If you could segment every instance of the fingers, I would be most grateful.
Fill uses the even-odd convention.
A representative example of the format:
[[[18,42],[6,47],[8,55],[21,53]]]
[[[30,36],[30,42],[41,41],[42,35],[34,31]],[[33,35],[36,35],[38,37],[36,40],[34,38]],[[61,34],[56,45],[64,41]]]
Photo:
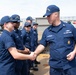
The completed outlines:
[[[71,61],[71,55],[69,53],[67,56],[67,60]]]
[[[35,60],[36,58],[36,56],[34,52],[31,52],[30,57],[31,55],[30,60]]]
[[[74,59],[75,55],[75,53],[73,52],[69,53],[67,56],[67,60],[71,61],[72,60]]]
[[[26,51],[31,51],[27,48],[25,48]]]

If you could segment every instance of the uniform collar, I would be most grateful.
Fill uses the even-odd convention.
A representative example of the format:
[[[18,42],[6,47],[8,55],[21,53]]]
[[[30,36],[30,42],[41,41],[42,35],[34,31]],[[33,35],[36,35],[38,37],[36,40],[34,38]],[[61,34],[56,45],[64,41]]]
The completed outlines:
[[[14,32],[18,33],[20,31],[18,29],[14,29]]]
[[[18,31],[18,29],[14,29],[14,31]]]
[[[11,32],[7,31],[8,30],[3,30],[3,32],[11,36]]]
[[[29,32],[25,30],[27,29],[23,28],[23,31],[27,32],[25,33],[30,33],[30,30]]]
[[[55,27],[55,26],[52,25],[48,28],[50,31],[57,32],[64,27],[65,27],[64,21],[63,23],[62,20],[60,25]]]

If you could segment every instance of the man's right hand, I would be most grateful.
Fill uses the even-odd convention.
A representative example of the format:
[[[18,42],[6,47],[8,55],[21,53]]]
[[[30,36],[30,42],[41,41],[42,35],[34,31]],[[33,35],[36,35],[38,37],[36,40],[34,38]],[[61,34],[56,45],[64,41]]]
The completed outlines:
[[[30,60],[35,60],[36,58],[36,56],[34,52],[31,52],[30,56]]]

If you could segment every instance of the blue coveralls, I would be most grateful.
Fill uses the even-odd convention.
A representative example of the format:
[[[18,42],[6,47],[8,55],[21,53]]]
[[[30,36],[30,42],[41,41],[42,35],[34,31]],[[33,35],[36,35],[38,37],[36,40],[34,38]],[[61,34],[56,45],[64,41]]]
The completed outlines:
[[[22,31],[22,35],[23,41],[24,46],[30,50],[31,50],[31,37],[30,39],[31,35],[30,37],[30,32],[27,32],[23,27]],[[30,73],[29,68],[30,70],[31,64],[30,60],[25,61],[27,62],[28,69],[28,73]]]
[[[76,75],[76,66],[75,57],[72,61],[68,61],[66,55],[67,57],[67,53],[68,54],[74,50],[76,39],[76,30],[73,26],[73,25],[65,23],[61,21],[61,24],[58,26],[54,26],[52,25],[47,28],[44,32],[41,40],[40,43],[41,44],[44,46],[46,46],[48,42],[50,45],[50,55],[49,64],[51,68],[50,71],[50,75]]]
[[[20,30],[16,29],[13,31],[12,31],[11,35],[15,43],[17,49],[21,50],[25,50],[25,48],[23,44],[22,34]],[[26,60],[16,60],[16,71],[17,75],[28,75],[27,66],[24,66],[27,64],[23,62]]]
[[[10,32],[9,32],[5,30],[3,30],[2,34],[0,36],[0,75],[16,75],[15,68],[15,61],[11,54],[9,53],[8,49],[11,47],[15,47],[15,44],[11,37],[11,36]]]

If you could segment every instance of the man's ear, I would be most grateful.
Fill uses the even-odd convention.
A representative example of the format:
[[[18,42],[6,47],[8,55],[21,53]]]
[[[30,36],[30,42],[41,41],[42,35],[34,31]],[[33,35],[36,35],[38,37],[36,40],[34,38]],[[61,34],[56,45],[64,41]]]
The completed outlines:
[[[58,17],[58,12],[55,12],[55,16]]]
[[[5,22],[3,26],[7,28],[9,28],[7,26],[7,22],[6,24]]]

